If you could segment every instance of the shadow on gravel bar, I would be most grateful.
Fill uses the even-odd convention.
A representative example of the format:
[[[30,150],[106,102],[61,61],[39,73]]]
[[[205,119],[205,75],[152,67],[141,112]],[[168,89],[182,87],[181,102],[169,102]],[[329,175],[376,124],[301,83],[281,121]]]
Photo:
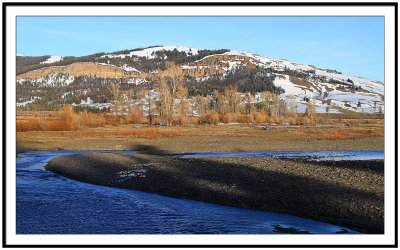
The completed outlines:
[[[203,158],[184,158],[173,156],[162,156],[157,154],[168,154],[154,147],[139,146],[132,150],[143,150],[136,154],[106,154],[98,153],[60,156],[54,158],[47,163],[46,169],[72,179],[95,184],[144,191],[179,198],[189,199],[231,206],[289,214],[347,227],[360,232],[380,234],[384,233],[383,207],[384,201],[383,193],[368,189],[368,181],[357,176],[368,176],[372,171],[382,177],[383,184],[383,161],[374,161],[375,167],[367,167],[365,163],[349,162],[345,163],[303,162],[294,160],[259,157],[254,159],[246,158],[249,164],[240,162],[238,157],[232,158],[227,163],[225,159]],[[351,175],[354,182],[365,182],[366,189],[355,188],[340,175]],[[333,174],[331,181],[326,181],[327,173],[321,178],[320,173],[330,170]],[[254,160],[257,166],[251,165]],[[284,172],[287,168],[292,170]],[[281,228],[275,230],[287,230]]]

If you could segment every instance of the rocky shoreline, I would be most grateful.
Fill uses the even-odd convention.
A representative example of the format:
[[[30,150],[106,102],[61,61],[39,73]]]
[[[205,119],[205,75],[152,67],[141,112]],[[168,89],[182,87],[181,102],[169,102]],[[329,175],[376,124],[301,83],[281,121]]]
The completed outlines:
[[[72,179],[100,185],[139,190],[179,198],[189,199],[245,208],[290,214],[346,227],[364,233],[380,234],[384,233],[384,160],[356,161],[326,161],[316,162],[303,159],[276,159],[265,157],[221,157],[189,158],[174,156],[164,156],[153,150],[144,150],[148,153],[126,154],[96,153],[54,157],[44,168]]]

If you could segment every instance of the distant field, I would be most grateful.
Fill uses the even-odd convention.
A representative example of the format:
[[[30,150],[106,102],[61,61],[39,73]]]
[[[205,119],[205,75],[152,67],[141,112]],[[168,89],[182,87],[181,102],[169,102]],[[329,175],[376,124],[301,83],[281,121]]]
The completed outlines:
[[[334,118],[321,116],[316,119],[324,122],[306,125],[285,123],[240,123],[234,122],[224,123],[218,119],[217,125],[200,122],[203,117],[187,117],[193,122],[180,126],[148,125],[144,123],[129,123],[129,117],[91,114],[79,115],[75,114],[65,115],[55,112],[17,115],[17,145],[19,151],[40,150],[134,150],[151,149],[172,152],[233,151],[314,150],[384,150],[384,120],[373,117],[364,119]],[[146,117],[142,117],[145,122]]]
[[[355,113],[351,114],[317,114],[313,117],[307,116],[300,114],[284,117],[270,116],[264,112],[253,112],[248,114],[238,113],[240,112],[220,114],[214,111],[210,111],[199,116],[179,115],[174,116],[171,125],[180,127],[201,125],[242,124],[264,126],[268,127],[280,125],[287,126],[308,126],[319,127],[328,125],[331,126],[362,126],[375,124],[379,126],[383,125],[383,115],[375,114],[359,114]],[[37,112],[20,112],[17,114],[16,127],[17,132],[38,131],[81,131],[87,128],[96,128],[108,126],[133,125],[149,125],[149,121],[156,126],[165,124],[163,119],[157,115],[153,115],[151,119],[140,111],[134,110],[126,115],[113,115],[109,113],[97,114],[76,114],[71,107],[66,106],[59,111]]]

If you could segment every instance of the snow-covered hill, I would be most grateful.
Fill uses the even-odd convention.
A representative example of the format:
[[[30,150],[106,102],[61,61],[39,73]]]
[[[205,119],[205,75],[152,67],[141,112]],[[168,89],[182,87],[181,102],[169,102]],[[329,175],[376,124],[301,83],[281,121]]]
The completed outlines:
[[[237,51],[232,51],[224,53],[212,55],[202,58],[198,62],[207,60],[214,61],[215,58],[224,58],[218,61],[226,66],[222,68],[226,71],[233,70],[236,68],[245,67],[248,62],[260,68],[273,69],[277,77],[274,81],[275,85],[284,89],[286,92],[280,95],[281,98],[294,98],[298,104],[298,112],[305,112],[307,105],[307,100],[315,98],[316,112],[321,113],[340,113],[344,111],[363,112],[367,113],[384,112],[384,84],[380,82],[359,77],[342,74],[333,70],[327,70],[316,68],[315,66],[295,63],[284,59],[279,59],[266,57],[247,52]],[[302,82],[295,77],[284,73],[288,70],[308,75]],[[184,65],[183,69],[192,69],[197,66],[192,65]],[[236,57],[226,59],[224,55]],[[246,62],[241,58],[247,58]],[[204,68],[205,66],[199,66]]]
[[[345,110],[362,113],[367,113],[384,112],[384,106],[383,95],[380,94],[383,88],[376,88],[375,92],[363,91],[344,91],[341,89],[337,89],[335,85],[330,83],[324,82],[313,84],[312,83],[306,87],[290,81],[290,77],[286,75],[278,75],[274,82],[275,85],[284,88],[286,92],[279,96],[287,98],[285,99],[294,98],[298,105],[298,112],[305,112],[307,105],[306,97],[309,101],[315,97],[316,113],[341,113]]]
[[[128,54],[119,54],[115,55],[111,54],[104,55],[101,57],[106,58],[122,58],[136,56],[141,57],[145,57],[149,59],[153,59],[156,57],[155,52],[160,51],[172,51],[176,50],[180,52],[184,52],[188,55],[197,55],[199,50],[199,49],[181,46],[160,46],[156,47],[146,48],[145,49],[137,51],[133,51]]]
[[[95,53],[88,62],[88,55],[83,62],[76,61],[61,68],[51,64],[67,59],[60,56],[52,56],[44,61],[41,61],[37,70],[27,72],[17,76],[17,88],[23,88],[24,84],[30,84],[34,87],[47,87],[80,86],[81,92],[88,93],[96,88],[86,88],[84,83],[103,84],[116,80],[122,83],[139,85],[146,81],[146,77],[155,72],[160,66],[160,62],[171,60],[171,58],[161,58],[157,56],[166,54],[157,52],[169,52],[169,55],[179,55],[181,62],[184,55],[171,52],[185,52],[188,59],[180,65],[185,75],[200,83],[216,77],[223,78],[239,69],[265,69],[268,75],[273,75],[273,85],[283,88],[284,92],[280,94],[280,98],[296,100],[299,112],[305,112],[307,101],[312,100],[316,105],[316,111],[320,113],[328,112],[332,113],[349,111],[371,113],[384,111],[384,83],[355,76],[345,75],[334,70],[320,69],[314,66],[292,62],[288,60],[267,57],[248,52],[223,50],[207,51],[189,47],[179,46],[155,46],[142,49],[128,50],[121,52],[103,54],[96,57]],[[34,96],[24,96],[23,100],[33,100]],[[140,70],[136,69],[141,67],[142,63],[147,65]],[[150,67],[153,60],[156,66]],[[235,84],[234,78],[231,84]]]

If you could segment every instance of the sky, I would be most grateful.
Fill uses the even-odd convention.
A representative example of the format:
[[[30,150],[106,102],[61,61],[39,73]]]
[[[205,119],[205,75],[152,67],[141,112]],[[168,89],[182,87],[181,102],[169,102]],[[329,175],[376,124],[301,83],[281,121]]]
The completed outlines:
[[[191,47],[202,49],[226,49],[250,52],[268,57],[285,59],[298,63],[314,65],[319,68],[337,70],[345,74],[363,77],[384,82],[384,17],[278,17],[165,17],[36,17],[32,16],[28,17],[17,16],[17,54],[28,56],[52,55],[57,56],[81,56],[101,52],[108,52],[157,45],[175,45]]]

